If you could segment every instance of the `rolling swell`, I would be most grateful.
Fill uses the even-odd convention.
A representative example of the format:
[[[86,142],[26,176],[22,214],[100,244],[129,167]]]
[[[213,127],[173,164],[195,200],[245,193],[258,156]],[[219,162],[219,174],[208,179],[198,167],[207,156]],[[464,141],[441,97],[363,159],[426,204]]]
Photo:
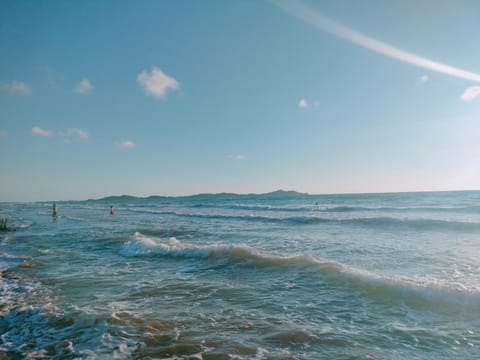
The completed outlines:
[[[425,219],[402,219],[386,217],[380,217],[376,218],[364,218],[343,220],[339,220],[340,222],[356,224],[367,226],[376,227],[403,228],[407,229],[420,230],[449,231],[458,232],[475,232],[480,231],[480,223],[474,222],[452,221],[447,220]]]
[[[187,218],[192,218],[210,220],[214,220],[256,222],[273,223],[289,225],[304,225],[327,224],[349,225],[385,229],[403,229],[435,231],[466,232],[480,232],[480,222],[474,222],[420,218],[406,218],[388,217],[384,216],[380,217],[362,217],[340,218],[321,216],[287,216],[281,217],[277,216],[243,215],[209,214],[195,213],[186,213],[171,211],[153,211],[143,210],[140,212],[148,212],[151,214],[166,215]]]
[[[227,245],[223,244],[201,245],[186,244],[174,238],[167,240],[152,238],[137,232],[121,248],[120,253],[127,257],[144,256],[182,258],[191,258],[219,263],[226,265],[237,265],[241,269],[256,269],[260,271],[284,271],[290,273],[294,269],[305,270],[308,276],[313,276],[311,286],[321,286],[323,280],[328,285],[361,295],[381,303],[405,303],[414,308],[428,308],[438,312],[469,311],[480,312],[480,289],[433,278],[414,278],[403,276],[394,276],[379,274],[345,265],[335,261],[307,255],[295,255],[287,256],[275,254],[265,254],[247,245]]]
[[[315,216],[270,217],[260,216],[237,216],[215,215],[185,215],[195,217],[208,217],[214,219],[232,219],[248,221],[255,221],[271,223],[279,223],[287,225],[304,225],[327,224],[352,225],[373,228],[402,229],[443,231],[462,232],[475,232],[480,231],[480,223],[474,222],[450,221],[444,220],[413,218],[373,217],[345,218],[341,219]]]
[[[210,203],[206,204],[196,203],[189,207],[194,208],[212,208],[236,210],[257,211],[286,212],[308,212],[331,213],[371,212],[389,213],[393,212],[406,213],[429,213],[433,212],[448,213],[469,213],[476,214],[480,213],[480,206],[434,207],[436,206],[406,206],[402,207],[378,206],[365,206],[343,205],[332,206],[320,205],[286,206],[281,206],[254,204],[238,204]]]

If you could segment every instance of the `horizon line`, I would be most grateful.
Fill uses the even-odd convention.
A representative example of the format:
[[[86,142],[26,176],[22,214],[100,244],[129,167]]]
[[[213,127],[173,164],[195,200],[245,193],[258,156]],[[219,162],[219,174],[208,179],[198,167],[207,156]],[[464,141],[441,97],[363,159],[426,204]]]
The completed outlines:
[[[108,195],[98,198],[77,199],[59,200],[48,200],[14,201],[0,201],[0,204],[8,204],[17,203],[21,204],[25,203],[68,202],[100,201],[110,198],[130,197],[137,199],[145,199],[153,197],[172,198],[185,198],[199,196],[215,196],[224,195],[247,196],[259,196],[273,194],[277,192],[287,192],[294,193],[305,196],[332,196],[355,195],[379,195],[386,194],[431,193],[462,192],[475,192],[480,191],[480,187],[476,189],[460,189],[438,190],[417,190],[407,191],[401,190],[397,191],[361,192],[337,192],[314,193],[302,192],[295,190],[287,190],[279,189],[267,192],[262,192],[258,193],[252,192],[247,193],[227,192],[228,191],[220,192],[205,192],[180,195],[163,195],[155,194],[142,196],[138,195],[123,194],[119,195]]]

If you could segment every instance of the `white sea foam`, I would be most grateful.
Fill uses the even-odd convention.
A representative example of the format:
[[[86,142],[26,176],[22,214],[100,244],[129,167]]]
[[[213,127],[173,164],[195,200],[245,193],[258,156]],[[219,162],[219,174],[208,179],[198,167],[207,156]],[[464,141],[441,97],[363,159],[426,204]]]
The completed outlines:
[[[187,246],[183,244],[174,237],[170,237],[167,242],[162,242],[158,239],[146,236],[138,232],[136,232],[130,241],[124,244],[121,250],[121,254],[125,256],[157,255],[165,255],[183,257],[208,257],[211,252],[211,247],[193,246]]]
[[[23,262],[25,258],[24,256],[18,256],[10,254],[3,252],[0,256],[0,271],[2,271],[14,268]]]
[[[308,265],[316,261],[309,256],[295,256],[266,255],[247,245],[243,244],[238,245],[217,243],[206,245],[196,245],[184,243],[172,236],[167,240],[145,236],[137,231],[122,247],[121,254],[125,256],[140,256],[144,255],[165,256],[191,258],[210,258],[214,260],[229,260],[235,262],[243,262],[253,264],[257,266],[269,266]],[[330,261],[327,265],[336,266],[340,266]]]
[[[70,216],[69,217],[68,215],[64,217],[67,219],[77,221],[82,221],[84,222],[91,221],[91,219],[83,218],[82,217]]]

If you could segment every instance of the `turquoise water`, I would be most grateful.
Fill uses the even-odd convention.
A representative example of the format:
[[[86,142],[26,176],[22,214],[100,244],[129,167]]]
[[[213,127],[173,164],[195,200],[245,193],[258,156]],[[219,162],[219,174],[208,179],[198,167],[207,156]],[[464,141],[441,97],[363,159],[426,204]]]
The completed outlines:
[[[466,192],[417,193],[354,195],[306,195],[286,193],[267,195],[205,195],[177,198],[150,197],[142,199],[127,197],[57,203],[59,218],[54,221],[51,216],[52,202],[0,204],[0,217],[8,217],[18,230],[0,233],[0,355],[16,358],[228,359],[480,359],[480,192]],[[115,216],[109,216],[110,204],[115,207]]]

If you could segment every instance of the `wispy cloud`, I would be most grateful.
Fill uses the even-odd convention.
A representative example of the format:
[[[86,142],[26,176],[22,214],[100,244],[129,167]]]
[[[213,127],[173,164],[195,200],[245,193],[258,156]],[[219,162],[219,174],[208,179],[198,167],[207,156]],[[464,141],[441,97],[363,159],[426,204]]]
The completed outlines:
[[[156,67],[152,67],[150,71],[143,70],[137,77],[137,81],[143,88],[146,93],[155,97],[160,98],[165,98],[168,91],[172,91],[176,90],[180,88],[180,84],[175,78],[171,77],[166,74],[160,69]]]
[[[75,139],[83,140],[86,141],[90,139],[89,134],[85,131],[81,129],[75,128],[70,128],[60,134],[64,137],[64,142],[66,143],[70,143]]]
[[[89,79],[85,78],[84,78],[77,84],[75,88],[75,92],[79,94],[86,95],[90,94],[93,92],[94,88]]]
[[[77,128],[71,128],[66,131],[68,136],[75,136],[81,139],[83,139],[85,140],[89,138],[89,134],[85,131]]]
[[[425,83],[429,81],[429,76],[427,75],[423,75],[419,77],[418,80],[419,83]]]
[[[301,110],[302,109],[308,108],[308,103],[306,99],[304,98],[303,98],[299,101],[298,106]]]
[[[24,82],[13,80],[12,82],[8,83],[0,82],[0,91],[6,93],[10,95],[20,95],[24,96],[29,95],[31,94],[32,90],[30,85]]]
[[[54,131],[44,129],[38,126],[31,127],[31,133],[36,136],[45,137],[63,137],[63,142],[69,144],[75,139],[83,140],[86,141],[90,139],[89,134],[85,131],[81,129],[77,128],[70,128],[65,131],[59,131],[55,133]]]
[[[119,145],[122,149],[131,149],[135,147],[136,145],[136,143],[130,140],[124,140],[126,141],[122,141]]]
[[[434,61],[429,59],[398,48],[357,31],[331,19],[299,1],[285,0],[271,0],[271,2],[288,13],[326,32],[362,47],[400,61],[452,76],[478,82],[480,82],[480,74],[471,72]]]
[[[53,131],[49,130],[42,129],[41,127],[35,126],[33,128],[32,126],[31,132],[33,135],[43,137],[51,137],[54,135]]]
[[[230,159],[239,160],[243,160],[247,157],[246,156],[241,154],[236,154],[238,155],[230,155],[226,156]]]
[[[467,88],[466,88],[460,97],[461,100],[465,102],[469,102],[480,96],[480,86],[471,86]]]

